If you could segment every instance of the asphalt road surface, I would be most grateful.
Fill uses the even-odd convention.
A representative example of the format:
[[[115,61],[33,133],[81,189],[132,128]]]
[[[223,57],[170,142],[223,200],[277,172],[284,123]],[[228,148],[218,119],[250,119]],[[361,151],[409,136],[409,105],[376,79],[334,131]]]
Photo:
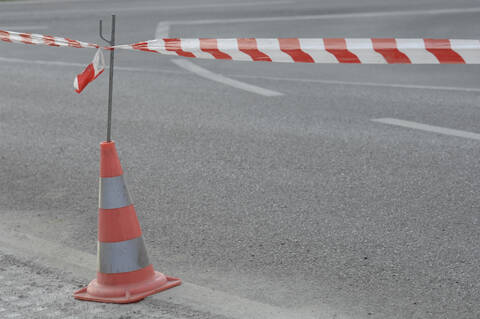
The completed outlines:
[[[117,52],[112,135],[117,144],[129,188],[138,213],[151,260],[157,270],[181,278],[188,284],[181,288],[187,295],[189,284],[259,305],[288,311],[298,318],[480,318],[480,181],[480,67],[455,65],[434,66],[376,65],[312,65],[190,60],[140,52]],[[93,50],[28,46],[0,42],[0,215],[3,226],[91,256],[96,250],[99,143],[105,139],[108,77],[103,75],[80,95],[73,92],[72,80],[93,57]],[[479,39],[480,35],[479,1],[308,0],[208,1],[66,1],[0,2],[0,29],[58,35],[98,44],[98,20],[117,13],[117,43],[131,43],[160,36],[181,37],[424,37]],[[216,313],[206,301],[201,310],[228,317],[229,313]],[[242,318],[241,302],[230,306]],[[13,276],[16,272],[7,267],[1,276]],[[215,81],[202,77],[207,71]]]

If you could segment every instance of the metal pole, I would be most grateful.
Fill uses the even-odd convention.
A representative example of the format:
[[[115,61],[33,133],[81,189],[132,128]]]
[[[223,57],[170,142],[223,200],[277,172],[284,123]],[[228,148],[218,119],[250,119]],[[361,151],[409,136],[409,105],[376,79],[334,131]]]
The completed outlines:
[[[114,61],[114,49],[111,49],[110,52],[109,76],[109,93],[108,102],[107,125],[107,142],[111,142],[111,133],[112,111],[112,107],[113,85]],[[112,46],[116,45],[115,44],[115,20],[116,16],[112,14],[111,32],[111,36],[109,40],[103,36],[102,27],[102,19],[99,24],[100,30],[100,37]]]
[[[108,113],[107,136],[107,142],[111,142],[111,132],[112,110],[112,104],[113,84],[114,62],[114,49],[112,49],[111,51],[110,49],[109,80],[109,88],[108,109]],[[111,40],[110,42],[111,46],[115,46],[115,15],[112,15],[111,36]]]

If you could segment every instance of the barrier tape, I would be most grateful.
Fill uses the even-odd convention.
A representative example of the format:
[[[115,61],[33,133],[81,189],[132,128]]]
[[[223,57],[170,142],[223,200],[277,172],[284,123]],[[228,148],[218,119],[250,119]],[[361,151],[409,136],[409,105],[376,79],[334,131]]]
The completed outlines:
[[[44,45],[56,47],[62,47],[85,48],[99,48],[98,44],[93,44],[74,40],[67,38],[56,37],[47,35],[34,34],[13,32],[11,31],[0,30],[0,40],[7,42],[23,44],[38,45]]]
[[[194,58],[231,60],[238,61],[258,61],[300,63],[350,63],[373,64],[480,64],[480,40],[430,39],[377,39],[373,38],[359,39],[328,38],[310,39],[289,38],[269,39],[242,38],[236,39],[221,39],[205,38],[203,39],[159,39],[127,45],[119,45],[113,48],[118,49],[128,49]]]
[[[156,39],[132,44],[100,47],[99,45],[70,39],[45,35],[22,33],[0,30],[0,40],[16,43],[81,48],[122,49],[135,50],[193,58],[216,59],[240,61],[253,61],[311,63],[351,63],[374,64],[480,64],[480,40],[435,39],[357,38],[324,38],[312,39],[290,38],[266,39],[247,38],[229,39],[202,38],[196,39]]]
[[[105,61],[104,56],[101,50],[102,49],[98,49],[94,57],[92,62],[88,65],[82,73],[77,75],[74,80],[74,85],[73,83],[74,88],[77,93],[81,93],[88,84],[93,81],[103,73],[105,66]]]
[[[89,48],[97,48],[106,50],[119,49],[134,50],[193,58],[241,61],[256,61],[298,63],[345,63],[368,64],[480,64],[480,40],[437,39],[357,38],[324,38],[312,39],[290,38],[261,39],[253,38],[221,39],[210,38],[184,39],[175,38],[169,39],[156,39],[132,44],[101,47],[95,44],[57,37],[35,34],[20,33],[0,30],[0,40],[17,43],[36,45],[44,45],[60,47]],[[91,76],[92,72],[87,72],[90,76],[76,79],[78,84],[82,79],[84,86],[96,78],[101,72],[97,73],[101,66],[96,64],[95,58],[91,65],[97,67]],[[83,90],[77,84],[75,88],[77,92]]]

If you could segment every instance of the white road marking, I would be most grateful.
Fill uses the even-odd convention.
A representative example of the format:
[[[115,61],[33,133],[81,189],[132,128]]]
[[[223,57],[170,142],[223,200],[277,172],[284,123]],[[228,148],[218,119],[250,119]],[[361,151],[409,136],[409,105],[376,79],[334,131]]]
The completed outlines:
[[[170,21],[171,24],[180,25],[194,25],[213,24],[236,23],[261,22],[284,21],[313,20],[355,18],[365,18],[382,17],[401,16],[424,15],[441,15],[448,14],[471,13],[476,13],[480,12],[480,7],[474,7],[472,8],[463,8],[441,9],[411,10],[387,11],[368,12],[346,13],[323,14],[315,15],[291,16],[263,17],[238,18],[222,19],[185,20],[174,21]]]
[[[172,61],[172,62],[186,70],[193,73],[205,78],[231,86],[237,88],[258,94],[265,96],[279,96],[283,95],[282,93],[270,90],[255,86],[228,78],[222,75],[216,74],[204,68],[202,68],[190,61],[180,59],[176,59]],[[155,34],[155,38],[168,38],[170,33],[170,23],[167,21],[158,23]]]
[[[282,81],[308,83],[315,83],[333,85],[347,85],[356,86],[379,87],[392,88],[415,89],[421,89],[447,91],[455,91],[469,93],[476,93],[480,92],[480,88],[455,87],[441,86],[419,85],[397,84],[366,82],[355,82],[330,80],[295,78],[283,77],[244,75],[231,74],[230,77],[242,78],[243,79],[261,79],[277,81]],[[59,61],[37,60],[32,60],[13,58],[0,57],[0,62],[10,63],[27,64],[46,65],[84,68],[88,63],[65,62]],[[114,70],[131,72],[152,73],[159,73],[183,75],[188,74],[188,73],[180,71],[163,69],[141,68],[116,66]]]
[[[372,119],[372,121],[381,123],[409,128],[430,132],[446,135],[465,138],[477,140],[480,140],[480,134],[459,130],[425,124],[414,122],[397,119],[391,118],[382,118],[378,119]]]
[[[266,96],[279,96],[283,95],[282,93],[269,90],[262,88],[238,81],[228,78],[222,75],[216,74],[206,69],[202,68],[190,61],[180,59],[176,59],[172,61],[172,62],[184,69],[188,71],[208,79],[232,86],[240,89],[259,94]],[[168,38],[170,33],[170,23],[167,21],[162,21],[158,23],[155,34],[156,39],[164,38]]]
[[[11,63],[25,64],[48,65],[56,66],[73,67],[78,67],[82,68],[78,71],[81,71],[87,66],[89,62],[84,63],[70,62],[55,61],[39,60],[31,60],[15,58],[10,58],[0,57],[0,62]],[[173,70],[157,69],[137,68],[133,67],[128,67],[116,66],[114,70],[118,71],[138,72],[145,73],[157,73],[176,74],[181,75],[188,74],[185,72],[177,71]],[[108,69],[107,65],[104,69]]]
[[[26,30],[44,30],[50,28],[47,26],[0,26],[0,29],[5,30],[17,31]]]
[[[8,1],[0,2],[0,6],[9,5],[19,5],[21,6],[27,4],[40,4],[59,3],[74,3],[79,1],[77,0],[23,0],[21,1]],[[101,1],[99,0],[87,0],[91,2],[94,1]],[[88,1],[86,0],[82,0],[82,2]],[[110,1],[108,0],[101,0],[104,1]]]
[[[212,8],[226,8],[262,6],[272,6],[284,4],[292,4],[292,1],[283,1],[279,1],[255,2],[219,3],[196,4],[188,5],[153,5],[155,6],[140,5],[129,7],[116,7],[114,12],[133,12],[154,11],[177,10],[205,9]],[[83,14],[87,13],[98,14],[106,10],[98,9],[73,9],[63,9],[43,11],[37,11],[33,12],[29,11],[2,12],[0,15],[9,17],[30,15],[34,14],[35,16],[44,15],[49,16],[63,14]]]
[[[51,65],[64,66],[87,67],[88,63],[85,64],[72,62],[52,61],[40,60],[30,60],[26,59],[12,58],[0,57],[0,62],[10,63],[27,64]]]
[[[114,11],[134,11],[157,10],[181,10],[185,9],[187,10],[191,9],[214,8],[240,7],[259,6],[264,6],[286,4],[292,4],[292,1],[284,0],[286,1],[263,1],[249,2],[227,3],[213,3],[201,4],[183,5],[163,6],[165,5],[149,6],[143,6],[139,5],[135,7],[123,8],[118,8]]]
[[[375,87],[397,88],[412,89],[442,90],[449,91],[472,92],[480,92],[480,88],[456,87],[443,86],[421,85],[400,84],[388,83],[366,82],[343,81],[333,80],[310,79],[300,78],[281,77],[265,76],[241,75],[229,75],[237,78],[256,78],[279,81],[287,81],[309,83],[331,84],[338,85],[364,86]]]
[[[214,81],[237,88],[243,90],[265,96],[269,97],[278,96],[282,96],[284,93],[277,92],[235,80],[232,79],[219,74],[214,73],[195,64],[189,61],[181,59],[173,59],[172,62],[184,69],[191,72],[208,79]]]
[[[158,22],[157,27],[155,33],[155,39],[157,39],[168,38],[170,33],[170,24],[168,21]]]

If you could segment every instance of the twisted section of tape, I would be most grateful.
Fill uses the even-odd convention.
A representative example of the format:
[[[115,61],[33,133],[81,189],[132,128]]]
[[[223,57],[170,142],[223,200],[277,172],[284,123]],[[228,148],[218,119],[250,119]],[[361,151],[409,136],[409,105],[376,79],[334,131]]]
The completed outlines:
[[[101,49],[97,49],[97,51],[91,63],[86,67],[84,71],[76,76],[74,80],[74,85],[73,83],[74,88],[77,93],[81,93],[87,85],[93,81],[100,76],[103,72],[105,68],[105,60]]]
[[[43,45],[57,47],[89,48],[99,48],[99,45],[65,38],[46,35],[15,32],[11,31],[0,30],[0,40],[7,42],[23,44],[36,45]]]

